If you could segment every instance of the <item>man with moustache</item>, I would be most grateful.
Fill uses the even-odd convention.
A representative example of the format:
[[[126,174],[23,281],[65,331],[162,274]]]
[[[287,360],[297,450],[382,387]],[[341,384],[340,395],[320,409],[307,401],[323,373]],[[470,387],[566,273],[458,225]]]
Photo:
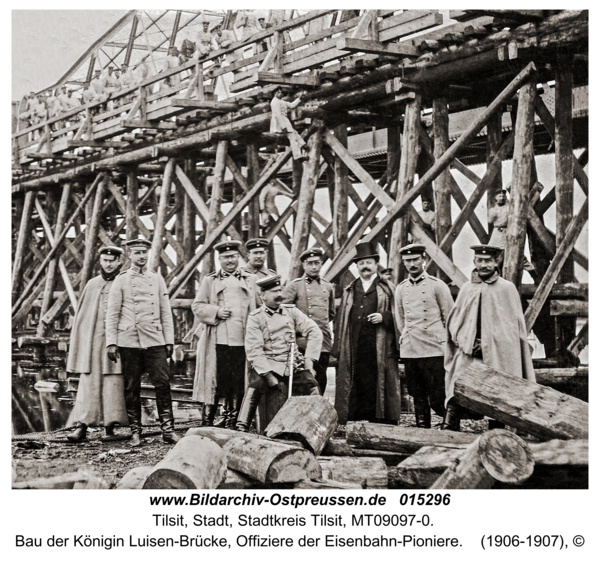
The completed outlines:
[[[196,368],[192,398],[204,404],[203,417],[203,426],[213,426],[217,406],[220,398],[225,398],[225,428],[235,429],[238,411],[243,399],[245,387],[246,357],[244,346],[245,329],[248,316],[259,304],[255,283],[256,277],[239,269],[239,248],[242,242],[235,240],[230,240],[215,244],[214,249],[219,253],[220,271],[209,274],[203,280],[192,306],[192,310],[200,322],[197,334],[199,341],[197,349]]]
[[[124,386],[120,360],[113,364],[106,355],[105,319],[109,292],[122,266],[121,258],[123,250],[112,245],[99,249],[100,274],[87,283],[82,293],[72,329],[66,371],[80,374],[79,383],[75,405],[70,418],[70,424],[79,423],[78,428],[66,438],[75,443],[85,440],[88,426],[104,426],[106,437],[114,436],[114,424],[127,425],[127,418],[124,396]]]
[[[400,417],[400,385],[398,369],[397,337],[394,315],[394,287],[388,282],[377,275],[378,256],[372,243],[361,243],[356,246],[355,262],[360,276],[345,288],[338,316],[332,353],[339,361],[336,376],[336,388],[335,405],[340,423],[362,420],[396,424]]]
[[[474,270],[470,281],[463,285],[447,320],[447,346],[445,356],[446,380],[446,414],[442,429],[460,431],[460,419],[469,413],[454,400],[454,385],[458,376],[475,361],[513,376],[522,377],[535,382],[535,377],[520,298],[516,287],[510,282],[500,277],[498,270],[498,256],[502,248],[489,245],[470,246],[474,253]],[[490,428],[503,427],[500,423],[490,420]]]
[[[303,313],[318,324],[323,334],[323,344],[318,361],[314,364],[315,376],[319,384],[321,395],[324,395],[327,384],[327,370],[332,344],[332,337],[329,323],[335,319],[335,290],[333,285],[320,276],[324,253],[323,249],[317,247],[309,249],[302,253],[300,257],[301,264],[305,275],[288,283],[283,293],[283,303],[295,305]],[[298,348],[302,351],[306,350],[306,339],[298,338]]]
[[[157,411],[160,419],[163,441],[174,444],[181,439],[174,431],[174,421],[170,389],[168,358],[172,355],[174,342],[174,328],[167,288],[161,275],[148,269],[147,264],[151,241],[139,238],[125,242],[131,263],[130,268],[116,277],[109,294],[106,318],[106,341],[108,358],[115,363],[120,356],[125,384],[125,402],[132,435],[131,446],[141,445],[141,378],[143,373],[147,372],[155,389]]]
[[[414,399],[416,427],[431,428],[431,409],[443,418],[445,414],[445,382],[444,355],[446,343],[446,322],[454,302],[449,289],[445,283],[435,277],[428,275],[424,270],[426,262],[426,247],[420,244],[410,244],[399,250],[403,264],[410,276],[396,287],[395,297],[398,327],[400,334],[400,356],[404,365],[408,392]]]
[[[247,252],[247,266],[241,269],[245,272],[256,275],[259,280],[277,274],[276,271],[267,268],[266,263],[267,253],[267,249],[269,245],[269,241],[264,238],[254,238],[247,241],[245,245]]]
[[[248,316],[245,338],[246,355],[251,365],[250,382],[244,398],[238,419],[237,430],[247,432],[263,395],[266,402],[265,417],[262,421],[263,428],[267,426],[287,398],[290,372],[290,361],[291,343],[298,333],[307,340],[303,357],[296,357],[294,363],[304,362],[301,367],[297,366],[293,372],[292,390],[295,395],[320,395],[318,382],[315,378],[314,365],[319,359],[323,338],[321,330],[316,323],[291,304],[282,304],[283,299],[280,279],[279,275],[272,275],[256,282],[263,304]]]

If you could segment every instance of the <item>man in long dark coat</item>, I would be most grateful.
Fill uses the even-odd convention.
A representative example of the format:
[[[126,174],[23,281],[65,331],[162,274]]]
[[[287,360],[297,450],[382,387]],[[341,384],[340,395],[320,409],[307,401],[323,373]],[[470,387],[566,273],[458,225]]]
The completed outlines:
[[[339,361],[336,376],[336,389],[335,406],[340,424],[349,421],[366,420],[372,422],[387,422],[396,424],[400,417],[400,383],[398,369],[397,335],[394,317],[394,287],[376,273],[379,257],[371,243],[357,244],[357,253],[355,259],[360,277],[345,288],[338,315],[332,355],[338,357]]]
[[[80,374],[77,396],[74,408],[70,416],[70,424],[79,423],[78,428],[67,437],[71,442],[79,442],[86,439],[87,426],[105,426],[106,436],[112,436],[114,424],[128,425],[124,395],[124,385],[120,360],[115,363],[108,360],[106,353],[105,318],[109,292],[115,278],[120,273],[122,249],[110,246],[99,249],[101,274],[89,281],[83,290],[72,329],[67,366],[67,371]]]

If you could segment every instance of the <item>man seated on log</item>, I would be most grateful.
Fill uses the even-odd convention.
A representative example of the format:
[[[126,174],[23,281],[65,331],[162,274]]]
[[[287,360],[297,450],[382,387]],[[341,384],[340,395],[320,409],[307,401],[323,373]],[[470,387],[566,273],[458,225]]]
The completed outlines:
[[[277,274],[276,271],[267,268],[266,263],[267,253],[267,249],[269,245],[269,241],[264,238],[254,238],[247,241],[245,244],[247,251],[247,265],[241,269],[244,272],[255,275],[260,279],[272,276]]]
[[[114,424],[128,425],[124,394],[124,385],[120,360],[113,362],[108,359],[106,352],[105,319],[109,293],[114,280],[119,273],[122,265],[121,257],[124,251],[118,247],[109,246],[99,249],[100,275],[92,279],[85,285],[73,323],[67,363],[67,372],[80,373],[79,383],[75,405],[68,424],[80,423],[78,428],[66,438],[75,443],[85,440],[88,426],[105,426],[106,437],[114,436]]]
[[[202,29],[197,34],[195,43],[196,45],[196,50],[194,56],[199,59],[209,54],[213,48],[212,36],[209,29],[210,20],[206,19],[201,20]]]
[[[412,244],[399,249],[402,261],[410,276],[396,287],[395,297],[398,327],[400,334],[400,356],[404,365],[408,392],[414,399],[416,427],[431,428],[431,409],[443,418],[445,414],[445,381],[444,358],[446,338],[446,323],[451,309],[454,303],[449,289],[443,281],[427,274],[424,270],[426,263],[426,247],[420,244]]]
[[[488,212],[488,220],[493,226],[493,230],[490,237],[489,244],[500,248],[504,250],[506,246],[506,231],[508,223],[509,211],[509,206],[507,202],[506,190],[502,189],[496,192],[495,197],[496,204]],[[523,260],[523,269],[529,272],[536,271],[533,265],[524,255]],[[498,257],[498,268],[501,273],[504,254],[503,250]]]
[[[520,297],[514,284],[500,277],[498,270],[498,257],[503,248],[490,245],[473,245],[475,269],[470,281],[463,285],[447,320],[447,343],[445,355],[446,383],[446,415],[441,429],[460,431],[460,419],[470,413],[454,399],[454,386],[457,378],[474,362],[478,362],[516,377],[522,377],[535,382],[535,376]],[[503,428],[502,424],[492,420],[488,428]]]
[[[239,409],[244,395],[246,370],[246,355],[244,347],[245,330],[248,314],[260,305],[255,284],[256,276],[239,269],[239,248],[242,242],[235,240],[219,242],[213,247],[218,253],[221,270],[205,276],[192,306],[192,311],[200,322],[197,332],[199,339],[197,350],[196,365],[193,393],[193,399],[204,404],[202,426],[213,426],[216,411],[220,397],[226,398],[224,422],[226,428],[235,429]]]
[[[299,96],[292,102],[283,101],[283,88],[280,86],[275,89],[273,98],[271,102],[271,112],[270,133],[285,133],[289,139],[292,152],[293,158],[297,160],[304,160],[308,159],[306,152],[306,143],[299,133],[295,130],[287,115],[289,109],[293,109],[299,105],[304,92],[300,92]]]
[[[394,287],[377,274],[378,255],[373,244],[369,242],[357,244],[354,258],[360,277],[345,287],[340,308],[337,317],[332,354],[339,361],[336,374],[336,387],[335,406],[340,424],[352,421],[386,422],[395,425],[400,417],[400,382],[398,369],[397,336],[394,315]]]
[[[300,259],[304,273],[302,277],[295,279],[288,283],[283,293],[283,304],[294,304],[301,312],[317,323],[323,334],[323,343],[318,361],[314,364],[314,368],[321,395],[324,395],[327,384],[327,370],[332,344],[332,336],[329,323],[335,319],[335,293],[334,286],[320,276],[324,253],[323,249],[316,247],[307,250],[301,254]],[[297,341],[299,350],[305,352],[307,340],[300,337]]]
[[[148,269],[147,264],[151,241],[142,238],[127,241],[128,255],[131,261],[131,267],[117,276],[109,293],[106,320],[106,341],[108,358],[114,362],[121,358],[125,387],[125,399],[128,419],[132,434],[131,446],[139,446],[141,442],[141,378],[143,373],[147,372],[155,389],[157,411],[160,419],[163,441],[175,444],[180,438],[174,431],[174,421],[170,388],[168,359],[172,355],[174,342],[174,326],[167,288],[161,275]]]
[[[319,359],[323,338],[322,332],[316,323],[291,304],[282,304],[283,298],[279,274],[256,281],[263,304],[248,316],[245,338],[246,355],[251,365],[250,382],[244,398],[238,419],[237,430],[247,432],[263,395],[265,395],[266,418],[262,425],[266,427],[286,400],[288,393],[289,376],[293,376],[292,387],[294,395],[320,395],[318,382],[315,377],[314,365]],[[291,356],[292,346],[298,332],[307,340],[304,356]],[[290,373],[291,357],[295,366]]]

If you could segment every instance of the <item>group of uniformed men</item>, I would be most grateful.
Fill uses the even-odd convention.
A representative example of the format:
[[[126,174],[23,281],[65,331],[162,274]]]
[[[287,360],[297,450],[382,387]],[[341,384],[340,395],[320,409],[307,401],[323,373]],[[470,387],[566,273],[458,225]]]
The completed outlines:
[[[233,240],[216,243],[220,269],[204,277],[192,307],[198,322],[198,342],[193,398],[203,404],[203,425],[213,425],[219,401],[224,400],[222,425],[247,432],[263,397],[265,405],[260,414],[264,428],[285,401],[291,381],[293,395],[324,395],[330,356],[337,357],[335,404],[340,424],[355,420],[396,424],[400,418],[400,382],[398,359],[404,363],[408,393],[414,398],[416,426],[431,428],[431,408],[444,419],[441,429],[460,430],[460,419],[470,414],[453,400],[453,387],[457,374],[475,360],[516,376],[533,377],[533,372],[519,295],[514,285],[499,276],[497,267],[500,247],[475,245],[473,279],[462,287],[455,304],[445,282],[424,272],[427,258],[424,245],[411,244],[399,250],[409,277],[396,287],[378,272],[379,257],[372,243],[358,243],[354,260],[359,276],[345,287],[337,311],[334,286],[320,276],[324,253],[320,248],[310,248],[299,257],[305,274],[282,287],[280,276],[266,267],[268,240],[257,237],[246,242],[247,266],[240,267],[241,242]],[[120,273],[122,249],[108,246],[100,250],[101,275],[91,280],[85,288],[73,328],[68,370],[82,374],[72,421],[80,425],[68,438],[76,443],[85,438],[87,425],[104,424],[109,437],[114,423],[124,424],[126,415],[132,434],[132,445],[140,445],[141,425],[140,376],[146,371],[155,387],[158,413],[165,442],[177,443],[170,392],[168,362],[174,343],[173,320],[164,279],[147,267],[150,242],[142,238],[125,242],[131,267]],[[329,324],[335,319],[335,338]]]

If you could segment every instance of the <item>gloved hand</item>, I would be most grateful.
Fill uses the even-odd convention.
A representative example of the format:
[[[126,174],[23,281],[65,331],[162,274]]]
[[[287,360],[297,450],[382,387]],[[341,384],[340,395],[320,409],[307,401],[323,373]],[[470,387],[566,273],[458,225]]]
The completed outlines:
[[[120,357],[117,345],[109,345],[107,348],[107,355],[109,359],[111,361],[116,363]]]
[[[279,383],[279,381],[277,377],[271,372],[265,374],[265,380],[269,388],[274,388],[278,387]]]

